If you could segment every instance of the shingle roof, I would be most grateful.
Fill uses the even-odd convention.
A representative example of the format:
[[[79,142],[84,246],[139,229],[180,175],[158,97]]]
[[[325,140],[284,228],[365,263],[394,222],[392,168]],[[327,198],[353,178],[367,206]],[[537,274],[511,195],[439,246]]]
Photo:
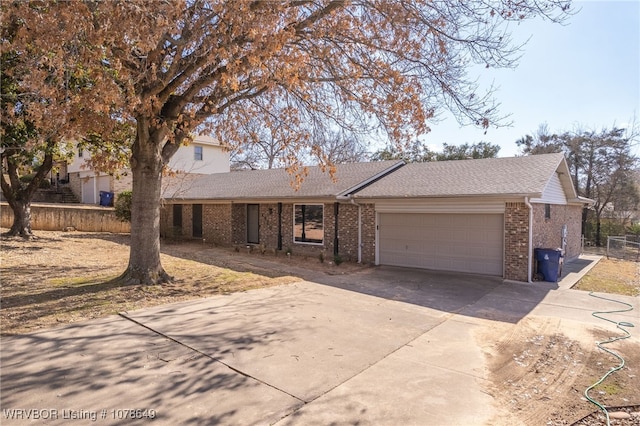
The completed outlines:
[[[276,199],[309,197],[324,198],[328,197],[332,198],[350,191],[372,178],[380,175],[402,165],[402,161],[384,161],[380,162],[340,164],[336,166],[335,181],[331,179],[328,171],[324,172],[318,166],[308,167],[309,173],[297,190],[292,185],[292,176],[282,169],[236,171],[207,175],[182,175],[164,178],[163,193],[163,198],[198,200]]]
[[[318,167],[309,167],[309,174],[297,190],[292,185],[292,177],[283,169],[237,171],[207,175],[181,175],[165,179],[163,198],[199,200],[283,199],[292,198],[331,198],[352,193],[355,198],[453,197],[462,196],[540,196],[554,173],[559,169],[567,170],[561,166],[564,160],[562,153],[529,156],[472,160],[463,160],[407,164],[397,161],[343,164],[337,166],[335,181]]]
[[[448,161],[408,164],[393,173],[357,192],[354,198],[390,198],[423,197],[480,196],[499,195],[524,195],[539,196],[565,157],[560,153],[519,157]]]

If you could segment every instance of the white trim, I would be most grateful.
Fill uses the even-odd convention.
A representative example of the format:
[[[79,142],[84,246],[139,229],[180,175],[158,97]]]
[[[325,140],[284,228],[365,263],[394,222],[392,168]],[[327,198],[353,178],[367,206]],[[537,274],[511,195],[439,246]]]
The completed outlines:
[[[505,212],[505,199],[500,199],[490,200],[478,198],[474,199],[440,198],[432,198],[430,199],[412,199],[402,200],[392,199],[375,201],[375,208],[376,212],[385,213],[484,213],[488,214]]]
[[[529,214],[528,216],[529,220],[528,229],[529,227],[528,244],[528,252],[527,277],[528,283],[533,283],[532,276],[532,268],[533,258],[532,260],[533,252],[533,207],[530,202],[528,197],[525,197],[525,204],[529,210]]]

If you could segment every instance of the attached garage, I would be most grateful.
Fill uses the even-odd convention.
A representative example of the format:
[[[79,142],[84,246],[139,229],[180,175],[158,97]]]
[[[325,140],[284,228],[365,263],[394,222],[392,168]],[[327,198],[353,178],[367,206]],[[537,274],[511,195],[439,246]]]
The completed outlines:
[[[504,214],[398,213],[379,213],[378,218],[378,264],[473,273],[499,276],[503,276],[504,230]]]

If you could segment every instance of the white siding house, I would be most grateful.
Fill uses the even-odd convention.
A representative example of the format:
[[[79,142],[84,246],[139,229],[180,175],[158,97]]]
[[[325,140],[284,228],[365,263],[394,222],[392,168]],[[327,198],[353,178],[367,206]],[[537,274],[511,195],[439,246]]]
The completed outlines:
[[[226,172],[230,172],[230,154],[224,148],[215,138],[208,136],[198,136],[188,145],[181,146],[170,161],[169,166],[173,171],[179,172],[203,174],[209,174]]]
[[[116,193],[131,189],[131,173],[126,169],[120,170],[117,177],[108,174],[95,171],[86,164],[91,155],[86,151],[76,152],[73,161],[67,164],[66,171],[70,186],[77,198],[84,204],[100,204],[100,191]],[[193,141],[180,147],[169,163],[169,167],[172,171],[180,173],[209,174],[230,172],[230,155],[218,141],[209,136],[200,135],[195,137]]]

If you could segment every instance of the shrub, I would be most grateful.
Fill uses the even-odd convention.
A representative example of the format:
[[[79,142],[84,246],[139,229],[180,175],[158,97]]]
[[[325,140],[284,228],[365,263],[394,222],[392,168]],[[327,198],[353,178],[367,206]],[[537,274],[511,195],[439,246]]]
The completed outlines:
[[[640,236],[640,223],[636,223],[638,224],[635,224],[627,226],[627,232],[635,236]]]
[[[116,217],[120,220],[124,222],[130,222],[131,220],[132,191],[128,190],[117,194],[116,200],[114,205]]]
[[[34,179],[35,175],[36,174],[28,174],[26,175],[20,176],[19,180],[25,187]],[[51,183],[48,178],[44,178],[39,182],[38,187],[38,188],[43,189],[48,189],[51,187]]]

